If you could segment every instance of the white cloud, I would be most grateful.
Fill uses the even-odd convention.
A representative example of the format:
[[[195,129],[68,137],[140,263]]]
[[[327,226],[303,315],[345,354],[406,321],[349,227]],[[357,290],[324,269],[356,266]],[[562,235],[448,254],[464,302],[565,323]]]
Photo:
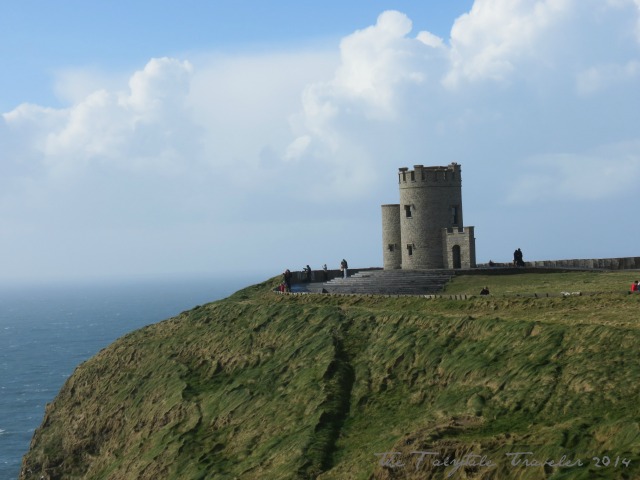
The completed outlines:
[[[593,66],[577,74],[576,79],[576,84],[577,92],[582,95],[590,95],[603,89],[619,86],[624,83],[637,82],[640,78],[640,61],[636,60],[631,60],[622,66],[617,64],[600,66]]]
[[[596,151],[584,154],[577,153],[567,154],[553,154],[530,158],[521,163],[520,173],[513,180],[508,200],[516,204],[568,204],[573,205],[577,202],[601,201],[609,197],[625,196],[629,192],[633,191],[640,180],[640,140],[634,142],[603,146]]]
[[[508,152],[520,156],[511,159],[510,164],[517,165],[517,159],[554,152],[582,151],[617,142],[632,141],[637,134],[629,126],[637,116],[632,99],[638,96],[637,82],[639,51],[628,34],[633,28],[627,21],[630,3],[608,7],[596,1],[556,0],[476,0],[472,10],[458,19],[451,30],[450,48],[436,41],[425,31],[411,38],[411,22],[402,13],[390,11],[379,16],[377,24],[347,36],[341,43],[341,63],[332,80],[309,85],[303,95],[303,113],[298,119],[298,137],[314,147],[303,150],[311,157],[331,156],[331,169],[348,173],[354,162],[346,152],[350,145],[360,145],[359,168],[378,172],[399,155],[401,164],[426,163],[426,154],[449,155],[437,163],[446,162],[463,151],[470,161],[480,161],[471,145],[493,145],[505,151],[493,155],[496,160]],[[617,94],[627,91],[628,101],[622,104],[613,103],[596,93],[613,85],[621,88]],[[580,96],[592,94],[591,103],[585,104]]]
[[[640,13],[637,0],[624,0],[604,3],[598,0],[476,0],[471,11],[457,19],[451,31],[451,69],[443,80],[450,89],[459,86],[461,82],[493,81],[507,84],[518,79],[528,79],[537,82],[547,82],[547,76],[560,74],[571,77],[574,73],[619,59],[621,66],[629,60],[624,56],[637,55],[638,43],[632,41],[640,30]]]
[[[295,139],[287,148],[285,155],[285,160],[295,160],[300,158],[308,148],[311,142],[311,138],[308,134]]]
[[[126,84],[129,76],[127,73],[106,71],[93,66],[87,66],[83,67],[74,67],[56,70],[55,72],[53,88],[56,97],[64,104],[68,104],[73,105],[81,102],[89,95],[99,90],[118,91]]]
[[[441,45],[436,36],[427,32],[419,32],[417,41],[407,37],[412,28],[412,23],[405,14],[395,11],[386,11],[379,16],[376,25],[356,32],[342,40],[340,47],[342,62],[328,88],[335,96],[341,96],[347,101],[362,101],[367,114],[375,118],[387,118],[394,114],[395,96],[402,91],[403,86],[423,83],[428,75],[423,61],[431,55],[438,55],[437,50]]]
[[[302,97],[302,111],[291,120],[297,138],[288,148],[309,165],[321,163],[327,172],[323,191],[331,191],[338,197],[360,195],[371,190],[378,183],[391,155],[397,155],[397,137],[409,138],[417,127],[412,122],[421,117],[424,108],[430,109],[430,104],[420,105],[422,99],[429,103],[433,88],[440,89],[439,78],[446,61],[447,52],[441,39],[426,31],[419,32],[416,37],[410,37],[412,23],[405,14],[395,11],[386,11],[379,16],[375,25],[357,31],[343,39],[340,44],[340,63],[330,80],[310,83],[304,90]],[[406,145],[405,152],[408,156],[414,147]],[[299,148],[303,138],[305,149]]]
[[[194,67],[187,61],[182,62],[169,58],[151,59],[142,71],[136,72],[129,81],[130,92],[128,96],[120,97],[120,103],[126,107],[130,107],[141,120],[150,117],[155,120],[160,116],[173,114],[182,109],[189,89],[191,73]]]
[[[507,81],[517,68],[528,58],[537,57],[541,54],[540,49],[545,48],[544,41],[549,31],[559,24],[570,12],[571,0],[545,0],[533,2],[529,0],[476,0],[471,11],[457,19],[451,31],[451,52],[452,68],[443,81],[447,85],[454,88],[461,81],[475,81],[480,80]]]
[[[144,69],[132,75],[128,90],[117,91],[95,90],[68,108],[54,109],[28,105],[22,105],[3,116],[8,127],[20,143],[13,151],[5,152],[5,162],[15,161],[26,151],[31,160],[47,166],[54,175],[72,175],[93,162],[108,163],[113,167],[126,170],[148,168],[173,172],[179,161],[193,151],[189,149],[180,151],[179,147],[192,139],[186,103],[192,66],[187,62],[165,58],[151,60]]]
[[[409,54],[405,45],[405,37],[410,31],[412,27],[411,21],[404,15],[397,12],[389,11],[380,15],[376,25],[357,32],[344,39],[341,43],[342,64],[338,70],[332,86],[343,95],[362,98],[382,109],[388,109],[391,100],[394,84],[411,75],[402,64],[403,56]],[[414,78],[419,81],[420,77],[418,73]]]
[[[610,6],[622,9],[626,9],[631,6],[631,18],[635,19],[636,28],[635,29],[635,33],[637,41],[640,45],[640,0],[607,0],[607,4]],[[635,12],[632,11],[635,7]]]
[[[224,56],[202,57],[194,60],[198,67],[193,78],[189,99],[194,121],[205,130],[202,140],[206,155],[203,162],[231,168],[258,168],[263,160],[260,154],[268,150],[274,153],[270,154],[280,160],[285,155],[286,145],[293,139],[289,118],[300,104],[300,93],[305,85],[317,78],[326,76],[335,68],[336,56],[333,52],[313,51],[295,52],[260,55],[247,54],[236,56]]]
[[[422,31],[415,37],[420,41],[426,45],[431,47],[438,48],[444,48],[444,44],[443,39],[427,31]]]

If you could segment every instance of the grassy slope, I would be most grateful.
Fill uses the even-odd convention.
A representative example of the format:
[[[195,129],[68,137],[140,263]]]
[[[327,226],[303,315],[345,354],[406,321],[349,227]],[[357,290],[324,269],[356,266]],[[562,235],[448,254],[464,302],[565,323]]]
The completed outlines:
[[[487,284],[495,295],[467,300],[374,297],[278,296],[269,291],[275,280],[243,290],[227,299],[192,310],[172,319],[127,335],[78,368],[49,407],[23,465],[32,472],[23,478],[39,478],[43,471],[52,478],[217,478],[275,479],[280,478],[360,479],[375,478],[443,478],[451,471],[424,464],[416,472],[410,451],[431,449],[460,459],[467,451],[489,456],[498,466],[461,470],[453,478],[632,478],[640,477],[639,339],[638,316],[640,297],[623,294],[633,277],[625,273],[577,273],[458,278],[448,286],[447,293],[475,293]],[[511,467],[504,452],[532,450],[540,459],[581,458],[588,466],[571,468]],[[606,292],[598,295],[560,298],[517,298],[513,294],[548,291]],[[393,469],[380,466],[375,452],[402,451],[407,466]],[[595,454],[632,459],[629,467],[595,468],[591,459]]]

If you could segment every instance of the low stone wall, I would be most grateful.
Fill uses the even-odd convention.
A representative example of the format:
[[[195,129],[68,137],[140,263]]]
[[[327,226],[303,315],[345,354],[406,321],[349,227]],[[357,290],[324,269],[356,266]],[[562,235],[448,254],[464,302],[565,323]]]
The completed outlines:
[[[322,270],[313,270],[312,269],[310,283],[330,281],[335,278],[343,278],[343,272],[338,269],[333,269],[331,270],[327,270],[326,273]],[[307,282],[305,271],[292,271],[292,283],[295,284]],[[374,270],[381,270],[381,268],[373,267],[361,268],[348,269],[348,275],[350,276],[358,272]]]
[[[561,271],[565,269],[581,269],[586,270],[593,269],[616,270],[640,270],[640,257],[623,257],[621,258],[587,259],[575,259],[532,261],[525,262],[525,267],[516,268],[510,263],[496,263],[491,267],[487,264],[478,264],[476,269],[454,270],[459,274],[489,274],[493,272],[497,274],[516,273],[540,272],[539,267],[553,271]],[[342,277],[342,273],[338,268],[325,271],[321,270],[312,270],[310,279],[312,283],[329,281],[333,279]],[[307,282],[305,271],[292,271],[292,284],[298,284]],[[378,267],[348,269],[349,276],[363,271],[382,270]]]
[[[617,270],[634,269],[640,269],[640,257],[626,257],[624,258],[587,259],[574,259],[550,261],[541,261],[527,262],[528,265],[536,267],[557,267],[576,268],[599,269]]]
[[[546,260],[540,261],[531,261],[525,262],[525,267],[563,268],[576,269],[598,269],[615,270],[640,269],[640,257],[623,257],[621,258],[587,259]],[[495,263],[494,267],[510,267],[512,263]],[[492,268],[487,264],[479,264],[478,268]]]

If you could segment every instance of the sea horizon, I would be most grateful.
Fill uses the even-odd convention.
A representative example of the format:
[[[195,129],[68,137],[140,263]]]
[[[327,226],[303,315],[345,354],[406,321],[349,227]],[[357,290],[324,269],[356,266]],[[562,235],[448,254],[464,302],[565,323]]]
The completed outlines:
[[[52,401],[76,367],[122,336],[140,328],[175,316],[196,306],[225,298],[240,289],[266,279],[251,275],[239,275],[211,276],[200,275],[157,278],[138,278],[77,280],[0,283],[0,478],[15,478],[19,476],[22,457],[27,453],[33,433],[43,420],[45,406]]]

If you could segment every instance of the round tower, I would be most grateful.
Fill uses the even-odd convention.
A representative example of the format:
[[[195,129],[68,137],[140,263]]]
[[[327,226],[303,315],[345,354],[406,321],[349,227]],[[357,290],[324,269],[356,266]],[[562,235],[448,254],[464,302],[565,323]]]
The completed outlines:
[[[382,205],[382,233],[383,255],[383,267],[385,270],[396,269],[400,269],[402,260],[401,247],[400,207],[400,204],[390,204],[386,205]]]
[[[401,263],[403,269],[431,269],[444,268],[443,239],[442,228],[463,227],[461,184],[461,170],[459,164],[453,163],[447,166],[425,167],[417,164],[412,171],[407,168],[399,168],[400,206]]]

